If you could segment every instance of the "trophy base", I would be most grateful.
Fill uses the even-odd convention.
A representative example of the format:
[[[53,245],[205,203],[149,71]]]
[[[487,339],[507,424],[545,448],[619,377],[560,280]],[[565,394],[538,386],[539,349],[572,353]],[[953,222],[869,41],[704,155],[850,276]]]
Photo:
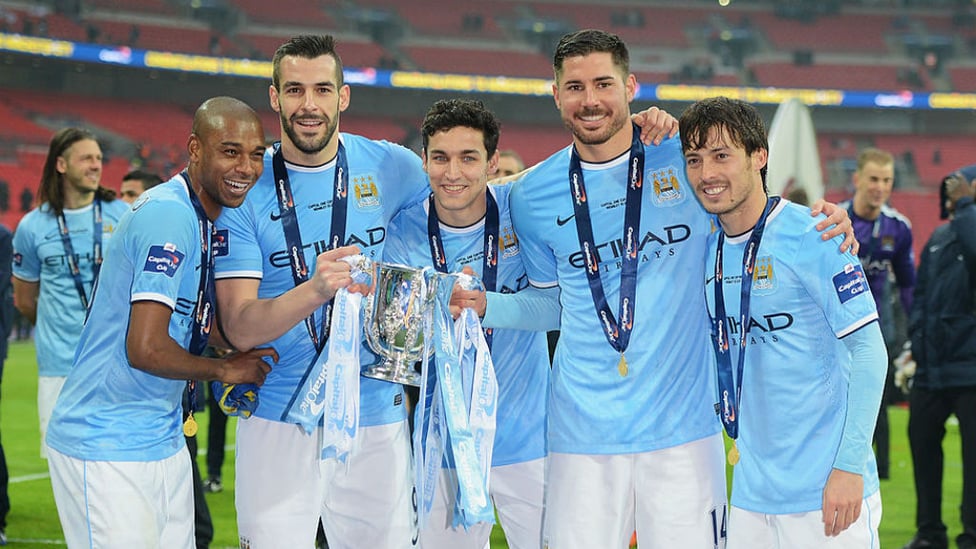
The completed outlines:
[[[421,374],[413,369],[413,367],[405,367],[387,362],[371,366],[361,373],[363,376],[389,382],[412,386],[419,387],[421,383]]]

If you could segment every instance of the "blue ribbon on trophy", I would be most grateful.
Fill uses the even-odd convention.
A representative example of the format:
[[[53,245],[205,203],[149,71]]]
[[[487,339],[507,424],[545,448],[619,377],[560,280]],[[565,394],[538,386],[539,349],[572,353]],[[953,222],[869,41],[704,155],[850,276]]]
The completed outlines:
[[[470,284],[473,278],[462,274],[438,276],[432,324],[431,337],[425,338],[425,346],[433,345],[436,377],[433,389],[429,388],[427,372],[423,372],[421,384],[422,397],[417,417],[423,421],[415,436],[415,457],[420,523],[422,529],[431,508],[443,458],[452,466],[448,491],[455,494],[453,525],[469,527],[479,522],[494,523],[494,511],[489,495],[489,477],[494,437],[497,399],[497,384],[488,346],[477,315],[466,309],[456,323],[452,318],[448,304],[456,282]],[[429,398],[430,414],[423,416]],[[425,359],[422,365],[426,369],[429,362]]]
[[[342,288],[335,295],[328,339],[298,391],[299,398],[286,412],[285,421],[297,423],[309,434],[319,425],[323,423],[322,458],[335,458],[344,463],[355,443],[359,417],[359,396],[360,352],[362,328],[362,295]],[[365,283],[368,279],[368,261],[361,254],[342,258],[352,266],[351,275],[355,283]]]

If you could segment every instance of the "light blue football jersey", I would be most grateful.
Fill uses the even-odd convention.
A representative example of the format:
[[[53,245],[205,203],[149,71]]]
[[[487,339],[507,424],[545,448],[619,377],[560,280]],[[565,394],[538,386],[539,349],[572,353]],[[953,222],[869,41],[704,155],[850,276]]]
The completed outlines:
[[[46,203],[28,213],[19,223],[13,239],[14,252],[13,275],[22,280],[39,283],[36,326],[34,335],[39,376],[66,376],[70,370],[84,321],[86,312],[71,275],[67,258],[56,219]],[[93,231],[94,225],[93,204],[77,209],[63,210],[74,252],[78,257],[81,279],[87,297],[90,301],[94,274]],[[128,205],[120,199],[102,203],[102,251],[106,248],[117,228],[119,220],[128,209]]]
[[[839,252],[840,238],[823,243],[808,209],[782,200],[771,213],[756,257],[750,300],[750,325],[740,399],[738,448],[742,457],[734,469],[731,504],[755,512],[777,514],[809,512],[823,508],[823,490],[841,444],[847,412],[851,357],[841,339],[877,319],[875,304],[857,256]],[[750,233],[726,240],[723,260],[724,296],[727,316],[735,318],[728,335],[733,369],[737,363],[741,330],[739,318],[743,252]],[[865,497],[878,490],[878,480],[869,432],[863,447]],[[714,267],[717,231],[710,240],[706,293],[710,314],[714,314]]]
[[[499,388],[494,449],[492,459],[492,466],[503,466],[545,457],[545,406],[550,368],[546,333],[496,328],[492,335],[491,352]],[[384,261],[416,267],[433,267],[428,238],[428,202],[424,201],[403,211],[394,218],[384,253]],[[487,188],[493,195],[499,210],[500,242],[496,292],[514,293],[529,286],[522,260],[522,254],[512,226],[508,206],[509,185],[491,185]],[[466,228],[456,228],[441,224],[440,229],[447,261],[447,272],[460,272],[464,266],[471,266],[480,278],[483,273],[485,223],[483,218],[479,223]]]
[[[76,358],[56,405],[47,432],[47,444],[61,453],[81,459],[104,461],[154,461],[170,457],[185,446],[182,424],[182,396],[187,381],[161,378],[131,366],[126,352],[126,340],[131,303],[139,301],[155,301],[173,309],[168,329],[169,336],[186,349],[189,345],[193,324],[192,316],[200,284],[201,238],[198,221],[182,178],[178,176],[143,194],[120,221],[117,233],[108,246],[88,318],[83,329]]]
[[[343,133],[340,137],[345,148],[349,170],[349,188],[346,227],[346,244],[358,246],[366,257],[381,259],[389,222],[400,209],[423,200],[430,192],[418,155],[398,145]],[[276,196],[272,162],[273,148],[269,148],[265,158],[263,174],[239,208],[224,210],[217,221],[218,229],[226,231],[227,253],[216,258],[216,279],[239,278],[260,279],[258,297],[264,299],[276,297],[295,287]],[[314,271],[317,254],[327,251],[330,234],[335,166],[334,160],[324,166],[306,167],[286,163],[307,266]],[[268,345],[276,349],[280,357],[261,387],[256,417],[279,421],[310,364],[317,354],[304,322],[300,322]],[[360,426],[387,424],[405,419],[402,390],[398,384],[363,377],[361,381]],[[361,353],[363,367],[380,361],[363,341]],[[321,324],[322,310],[315,313],[316,324]]]
[[[562,453],[613,454],[650,451],[678,445],[718,433],[715,411],[714,357],[708,338],[708,318],[700,281],[704,279],[706,241],[711,224],[687,181],[678,138],[644,148],[645,159],[634,326],[626,356],[630,371],[624,377],[617,371],[620,357],[607,340],[590,291],[579,244],[569,182],[570,147],[557,152],[516,183],[510,197],[512,215],[529,279],[537,287],[560,286],[562,311],[560,339],[554,359],[549,402],[549,451]],[[628,153],[602,164],[582,164],[602,283],[611,309],[618,315]]]

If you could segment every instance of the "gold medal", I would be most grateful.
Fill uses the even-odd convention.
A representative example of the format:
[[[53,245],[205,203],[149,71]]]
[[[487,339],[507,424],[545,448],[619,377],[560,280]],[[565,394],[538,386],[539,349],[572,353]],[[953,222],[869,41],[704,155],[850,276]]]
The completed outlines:
[[[618,365],[618,371],[621,377],[626,377],[628,373],[628,365],[625,357],[623,353],[621,353],[620,358]]]
[[[183,431],[185,436],[190,437],[194,437],[198,430],[198,425],[192,415],[189,415],[185,421],[183,425]]]
[[[740,456],[737,446],[735,441],[733,441],[732,445],[728,453],[728,461],[730,465],[735,466],[739,462]]]

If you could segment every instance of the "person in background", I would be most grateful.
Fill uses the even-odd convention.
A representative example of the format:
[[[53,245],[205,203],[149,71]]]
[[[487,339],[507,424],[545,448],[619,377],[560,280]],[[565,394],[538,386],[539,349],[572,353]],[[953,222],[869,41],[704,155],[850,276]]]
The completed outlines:
[[[898,338],[892,301],[889,297],[893,279],[904,311],[910,311],[916,274],[911,225],[907,218],[888,204],[894,182],[894,159],[890,153],[876,148],[866,148],[859,153],[856,170],[853,175],[854,196],[838,206],[847,209],[852,221],[856,237],[861,244],[858,254],[877,308],[889,356],[896,357],[904,341]],[[886,479],[890,476],[889,449],[888,405],[892,394],[893,368],[889,365],[889,372],[874,434],[875,449],[879,478]]]
[[[2,385],[3,370],[8,351],[8,342],[14,323],[14,312],[11,268],[13,252],[12,243],[12,232],[5,226],[0,223],[0,385]],[[9,476],[5,453],[0,441],[0,545],[6,545],[7,541],[6,533],[7,519],[10,509],[10,501],[8,492]]]
[[[123,176],[120,188],[120,199],[126,203],[131,204],[143,193],[161,183],[162,179],[159,175],[140,170],[135,170],[129,172]]]
[[[185,171],[141,196],[121,220],[116,238],[106,249],[105,269],[100,276],[72,368],[53,413],[47,438],[52,487],[68,547],[193,547],[194,541],[192,469],[184,438],[197,432],[192,414],[183,422],[183,393],[198,391],[196,379],[217,379],[230,383],[262,383],[277,355],[273,349],[252,350],[219,360],[199,356],[215,332],[214,319],[213,256],[222,252],[213,222],[224,208],[238,207],[261,173],[265,145],[261,120],[248,105],[232,97],[216,97],[203,102],[196,112],[187,146],[190,161]]]
[[[104,251],[110,242],[120,219],[129,206],[115,198],[115,192],[100,185],[102,173],[102,151],[94,135],[87,130],[71,127],[58,131],[51,140],[38,191],[39,205],[22,218],[14,234],[13,276],[14,302],[20,313],[36,326],[34,335],[38,367],[38,410],[41,439],[41,456],[46,457],[45,435],[54,404],[72,364],[96,278],[101,267]]]
[[[493,177],[505,177],[514,175],[521,172],[525,169],[525,165],[523,161],[516,151],[508,149],[509,150],[499,150],[498,165],[497,171]]]
[[[883,388],[887,360],[875,305],[857,257],[822,242],[809,219],[809,209],[768,195],[765,179],[769,151],[766,130],[758,110],[746,102],[721,97],[699,100],[683,112],[678,123],[689,183],[706,211],[717,216],[721,228],[710,236],[707,266],[713,269],[705,282],[716,359],[721,421],[733,442],[728,461],[734,466],[727,549],[818,549],[824,547],[878,549],[878,529],[881,518],[881,497],[870,441]]]
[[[941,217],[950,221],[937,227],[922,250],[909,321],[911,356],[916,364],[909,397],[910,411],[908,432],[914,470],[917,534],[903,549],[949,549],[947,526],[942,520],[945,422],[953,414],[958,421],[962,452],[962,498],[960,512],[963,531],[956,538],[957,549],[976,549],[976,203],[976,164],[955,171],[942,180],[940,192]]]

